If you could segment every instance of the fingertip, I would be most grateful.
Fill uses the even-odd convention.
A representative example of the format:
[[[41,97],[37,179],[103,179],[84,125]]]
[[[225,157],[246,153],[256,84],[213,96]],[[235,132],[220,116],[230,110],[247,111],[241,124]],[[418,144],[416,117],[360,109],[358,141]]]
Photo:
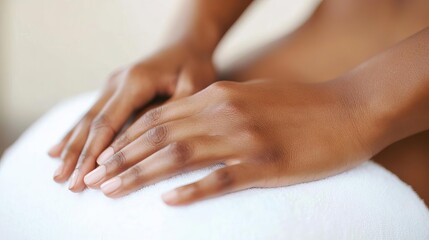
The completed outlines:
[[[106,168],[103,164],[92,171],[88,173],[84,176],[83,180],[86,185],[87,186],[91,188],[97,189],[102,184],[104,179],[106,175]]]
[[[163,194],[162,195],[161,197],[162,199],[167,205],[174,206],[180,205],[180,198],[177,190],[173,190],[168,192],[167,192]]]
[[[58,167],[54,173],[53,178],[54,181],[58,183],[62,183],[66,180],[65,179],[63,175],[64,169],[64,165],[62,162],[59,167]]]
[[[79,171],[78,169],[75,169],[72,174],[69,180],[69,190],[72,190],[73,192],[73,188],[74,189],[78,179]]]
[[[109,198],[114,199],[121,198],[119,197],[121,196],[117,195],[110,193],[105,193],[103,192],[104,195]]]
[[[58,176],[54,176],[53,179],[56,183],[64,183],[66,180],[64,177]]]
[[[89,176],[92,172],[91,172],[87,174],[86,174],[83,179],[84,184],[88,187],[93,188],[94,188],[94,184],[90,181]]]
[[[61,152],[60,144],[57,144],[53,146],[48,150],[48,155],[53,158],[58,158],[60,156]]]
[[[58,155],[53,152],[50,152],[49,150],[48,155],[48,156],[52,158],[55,158],[60,157]]]
[[[122,181],[120,177],[115,177],[103,183],[100,187],[103,193],[108,197],[115,197],[115,195],[114,193],[121,187],[122,183]]]
[[[81,192],[85,190],[86,186],[83,182],[77,182],[72,186],[70,187],[69,185],[69,190],[75,193],[77,193]]]
[[[85,184],[84,179],[85,173],[80,169],[81,170],[76,169],[70,178],[69,185],[69,190],[75,193],[78,193],[84,191],[87,187],[86,182]]]
[[[55,182],[60,183],[60,184],[65,182],[69,179],[69,175],[64,171],[62,174],[54,176],[53,179]]]
[[[71,189],[69,188],[70,191],[75,193],[79,193],[84,191],[86,187],[85,185],[81,186],[77,186],[77,185],[72,188]]]

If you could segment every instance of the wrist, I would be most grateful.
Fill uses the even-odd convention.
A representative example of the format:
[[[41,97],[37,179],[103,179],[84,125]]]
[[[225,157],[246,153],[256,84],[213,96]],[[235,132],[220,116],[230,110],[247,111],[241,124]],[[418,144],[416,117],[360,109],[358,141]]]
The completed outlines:
[[[228,0],[205,1],[197,0],[192,0],[188,1],[183,1],[183,7],[178,16],[173,27],[169,33],[168,38],[170,42],[179,42],[190,46],[201,55],[212,56],[218,44],[224,35],[236,20],[242,13],[253,1],[249,0],[232,1]]]
[[[353,113],[361,132],[364,136],[373,154],[377,153],[387,146],[404,138],[429,129],[429,69],[426,65],[429,61],[429,47],[427,43],[429,38],[429,30],[425,30],[406,40],[389,50],[367,61],[337,80],[342,95]]]
[[[219,24],[215,21],[208,19],[201,19],[198,21],[184,21],[188,23],[174,29],[171,35],[167,37],[166,45],[180,46],[189,50],[196,55],[208,57],[212,57],[217,46],[223,37],[224,31]]]
[[[176,48],[180,49],[190,56],[202,59],[212,59],[215,50],[218,43],[221,37],[217,37],[216,30],[212,30],[214,33],[209,33],[189,32],[185,34],[181,34],[176,36],[176,38],[171,38],[163,44],[161,48]]]
[[[196,26],[191,29],[177,39],[177,43],[189,49],[197,55],[206,56],[212,57],[216,48],[218,44],[222,39],[223,33],[219,26],[215,23],[211,23],[208,21],[204,23],[204,26]]]

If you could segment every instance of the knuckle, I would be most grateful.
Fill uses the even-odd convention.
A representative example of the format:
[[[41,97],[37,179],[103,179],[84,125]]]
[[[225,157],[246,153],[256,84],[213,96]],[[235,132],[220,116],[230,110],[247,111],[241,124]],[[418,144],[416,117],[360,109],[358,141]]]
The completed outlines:
[[[158,126],[149,130],[147,134],[147,140],[151,145],[156,146],[161,144],[166,141],[168,132],[167,128],[165,125],[162,125]]]
[[[112,144],[112,148],[115,149],[119,149],[123,147],[129,145],[127,144],[131,143],[131,139],[128,134],[129,133],[125,132]]]
[[[218,95],[222,97],[231,95],[233,92],[235,88],[235,84],[233,82],[227,81],[219,81],[210,85],[207,89],[209,92],[215,95]]]
[[[80,162],[83,164],[89,161],[94,159],[94,155],[89,151],[87,150],[83,150],[80,155],[79,159],[79,163]]]
[[[274,162],[278,162],[282,160],[286,154],[284,150],[283,152],[283,149],[279,147],[272,147],[267,150],[266,157],[269,161]]]
[[[96,131],[102,130],[106,130],[111,131],[114,135],[116,132],[112,126],[111,125],[106,115],[102,114],[103,115],[98,116],[92,121],[91,126],[91,130]]]
[[[117,169],[121,169],[125,166],[126,158],[123,152],[121,151],[120,151],[116,153],[112,156],[112,159],[106,164],[111,168]]]
[[[143,173],[142,175],[143,170],[141,166],[137,165],[131,168],[130,169],[128,173],[128,175],[131,179],[135,181],[140,180],[142,179]]]
[[[225,170],[220,170],[213,172],[213,178],[216,183],[216,185],[219,190],[227,188],[233,184],[234,180],[232,175],[229,171]]]
[[[186,142],[182,141],[178,141],[180,142],[175,142],[170,144],[168,148],[169,154],[174,162],[175,163],[179,165],[184,165],[191,157],[193,153],[192,152],[192,148],[190,144]]]
[[[145,113],[142,117],[142,124],[147,125],[151,125],[155,124],[160,120],[162,111],[163,110],[162,107],[159,107],[152,109]]]
[[[264,163],[269,164],[274,166],[272,167],[278,167],[278,164],[276,163],[283,162],[284,162],[285,157],[287,154],[281,148],[273,146],[269,147],[264,147],[264,150],[259,153],[261,154],[258,154],[255,160],[260,163]]]

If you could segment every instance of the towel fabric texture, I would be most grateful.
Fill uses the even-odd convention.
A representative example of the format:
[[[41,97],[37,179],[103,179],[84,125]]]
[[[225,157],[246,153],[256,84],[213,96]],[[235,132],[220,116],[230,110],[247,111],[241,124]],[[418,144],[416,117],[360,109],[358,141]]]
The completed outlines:
[[[153,240],[180,239],[192,240],[197,239],[262,239],[266,240],[285,239],[398,239],[429,240],[429,210],[412,189],[391,173],[372,161],[367,162],[356,168],[336,176],[314,182],[287,187],[264,189],[251,189],[209,200],[185,207],[169,207],[161,201],[160,195],[166,191],[201,178],[220,166],[216,166],[189,173],[185,173],[140,190],[121,199],[109,199],[97,190],[87,190],[82,193],[76,194],[69,191],[66,184],[53,183],[52,176],[60,160],[49,158],[46,153],[48,148],[63,136],[66,131],[73,125],[93,102],[98,93],[88,93],[60,104],[43,117],[24,133],[16,143],[5,153],[0,162],[0,240],[38,239],[149,239]]]

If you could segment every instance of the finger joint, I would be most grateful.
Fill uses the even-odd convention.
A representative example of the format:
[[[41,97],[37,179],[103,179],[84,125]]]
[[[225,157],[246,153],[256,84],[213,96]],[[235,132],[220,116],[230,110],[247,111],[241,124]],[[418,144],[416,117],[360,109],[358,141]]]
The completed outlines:
[[[106,130],[111,132],[114,136],[116,133],[116,131],[111,124],[106,115],[102,114],[94,119],[94,120],[91,124],[91,129],[94,131]]]
[[[151,145],[156,146],[160,145],[161,144],[166,141],[167,135],[168,133],[167,128],[165,125],[161,125],[161,126],[156,127],[149,130],[147,136],[147,140]]]
[[[110,160],[107,164],[111,167],[117,169],[121,169],[125,165],[126,159],[125,154],[121,151],[120,151],[116,153],[112,156],[111,162]]]
[[[193,151],[192,146],[188,143],[183,141],[179,141],[177,142],[171,143],[168,148],[168,150],[172,158],[173,162],[177,165],[185,165],[192,156],[193,155]]]
[[[214,172],[213,171],[213,176],[216,186],[217,189],[215,190],[222,190],[228,188],[232,185],[234,181],[233,177],[229,171],[225,170],[219,170]]]

